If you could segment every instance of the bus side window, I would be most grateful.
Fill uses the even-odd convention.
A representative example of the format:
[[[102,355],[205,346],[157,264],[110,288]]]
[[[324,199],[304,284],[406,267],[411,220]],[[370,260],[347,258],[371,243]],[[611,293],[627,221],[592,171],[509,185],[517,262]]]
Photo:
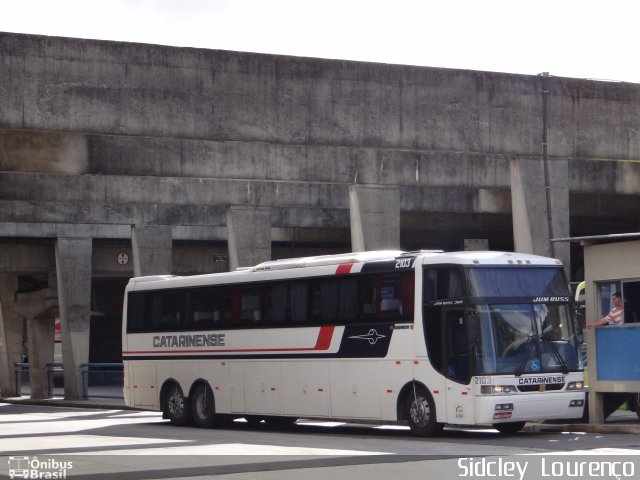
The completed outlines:
[[[242,291],[241,310],[240,318],[243,324],[248,325],[261,323],[263,321],[262,302],[262,287],[251,286],[245,285]]]
[[[382,319],[390,321],[413,321],[414,299],[414,280],[413,271],[401,274],[383,274],[381,280],[380,285],[380,310]]]
[[[289,284],[282,282],[278,282],[269,284],[266,289],[265,302],[266,300],[266,309],[269,313],[268,321],[277,324],[281,324],[287,322],[290,316],[289,301]]]
[[[297,324],[309,322],[309,282],[305,281],[297,281],[290,284],[290,293],[291,321]]]
[[[359,283],[357,278],[340,278],[338,282],[338,296],[339,300],[338,305],[338,321],[341,323],[352,323],[358,321],[360,304],[359,293]]]
[[[224,323],[224,317],[225,299],[223,287],[209,287],[196,289],[190,292],[189,299],[190,320],[193,330],[202,330],[222,327]]]
[[[239,327],[241,320],[242,294],[242,286],[233,286],[231,290],[231,321],[233,327]]]
[[[145,330],[145,300],[148,295],[141,292],[130,292],[128,295],[127,320],[127,332],[140,332]]]
[[[159,308],[158,314],[156,317],[156,326],[160,331],[169,330],[185,329],[187,327],[185,320],[186,294],[183,292],[163,292],[154,294],[158,298]]]
[[[438,267],[436,268],[430,268],[425,272],[424,287],[424,302],[430,302],[444,299],[457,298],[465,296],[465,291],[462,273],[460,269],[456,267]]]
[[[362,278],[363,297],[362,308],[362,319],[365,321],[377,321],[380,317],[381,313],[380,308],[380,276],[376,275],[370,275]]]

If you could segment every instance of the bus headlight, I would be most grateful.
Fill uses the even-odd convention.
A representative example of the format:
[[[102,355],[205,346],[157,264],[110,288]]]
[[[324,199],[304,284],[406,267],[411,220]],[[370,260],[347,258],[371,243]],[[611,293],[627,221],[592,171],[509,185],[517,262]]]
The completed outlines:
[[[572,382],[568,383],[567,388],[567,390],[583,390],[584,388],[584,382],[582,381],[574,381],[576,382]]]
[[[512,393],[516,392],[515,386],[511,385],[482,385],[480,391],[481,394],[489,395],[504,394]]]

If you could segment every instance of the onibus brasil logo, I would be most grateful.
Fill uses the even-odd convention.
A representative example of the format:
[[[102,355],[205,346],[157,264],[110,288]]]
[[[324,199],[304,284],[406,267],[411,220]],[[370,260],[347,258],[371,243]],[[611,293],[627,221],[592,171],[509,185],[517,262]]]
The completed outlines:
[[[26,479],[67,479],[67,472],[73,468],[72,461],[62,461],[54,458],[50,458],[41,460],[36,457],[20,456],[9,456],[8,462],[9,475],[11,479],[19,478]]]

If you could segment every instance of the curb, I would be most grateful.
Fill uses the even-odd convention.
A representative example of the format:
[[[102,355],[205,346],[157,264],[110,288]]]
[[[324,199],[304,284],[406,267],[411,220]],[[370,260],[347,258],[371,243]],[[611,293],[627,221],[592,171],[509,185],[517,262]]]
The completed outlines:
[[[525,431],[545,433],[543,432],[574,432],[597,433],[609,434],[613,433],[624,434],[640,434],[640,424],[624,424],[620,423],[598,424],[556,424],[530,423],[524,427]]]
[[[141,411],[142,409],[126,406],[127,405],[116,403],[111,403],[96,401],[95,399],[81,400],[47,399],[12,398],[6,398],[0,397],[0,402],[3,403],[28,405],[41,406],[50,406],[70,408],[106,409],[113,410],[126,410]]]

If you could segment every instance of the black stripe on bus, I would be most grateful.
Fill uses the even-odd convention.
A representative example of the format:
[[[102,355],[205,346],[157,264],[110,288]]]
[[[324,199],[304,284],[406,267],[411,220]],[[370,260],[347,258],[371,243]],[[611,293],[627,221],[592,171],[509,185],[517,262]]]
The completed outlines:
[[[123,360],[131,361],[138,360],[178,360],[191,359],[198,360],[213,359],[217,360],[232,359],[299,359],[322,358],[386,358],[394,329],[392,325],[378,325],[374,326],[360,325],[350,325],[345,328],[338,351],[334,353],[293,352],[289,353],[284,352],[278,353],[241,353],[227,354],[214,352],[205,354],[191,354],[187,353],[173,354],[169,353],[163,354],[123,355]]]

